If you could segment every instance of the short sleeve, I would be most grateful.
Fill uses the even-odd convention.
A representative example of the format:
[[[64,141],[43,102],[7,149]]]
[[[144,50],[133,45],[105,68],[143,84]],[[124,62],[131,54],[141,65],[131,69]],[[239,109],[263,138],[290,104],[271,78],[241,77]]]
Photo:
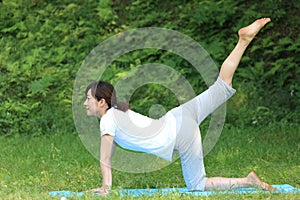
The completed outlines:
[[[104,134],[108,134],[112,136],[115,136],[116,130],[116,126],[114,121],[112,117],[109,113],[108,113],[103,116],[102,117],[100,121],[100,132],[101,136],[106,135]]]

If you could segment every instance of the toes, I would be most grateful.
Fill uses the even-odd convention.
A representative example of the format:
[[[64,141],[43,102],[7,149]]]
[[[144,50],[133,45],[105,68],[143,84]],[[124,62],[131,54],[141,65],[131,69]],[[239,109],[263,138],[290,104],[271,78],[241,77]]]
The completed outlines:
[[[262,18],[257,21],[263,22],[261,23],[264,25],[272,20],[269,18]]]
[[[264,182],[262,182],[262,186],[263,190],[275,190],[277,189],[268,184]]]

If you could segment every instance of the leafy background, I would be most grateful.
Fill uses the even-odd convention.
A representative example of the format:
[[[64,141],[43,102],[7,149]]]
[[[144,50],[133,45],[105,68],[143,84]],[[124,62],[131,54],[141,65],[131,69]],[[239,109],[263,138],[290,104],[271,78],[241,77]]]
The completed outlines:
[[[140,27],[163,27],[173,29],[189,36],[199,42],[208,52],[219,67],[237,41],[237,30],[260,17],[271,17],[272,21],[257,37],[246,52],[242,60],[234,80],[234,86],[239,92],[229,101],[226,124],[237,127],[252,126],[264,126],[277,122],[284,124],[293,123],[299,123],[300,115],[299,51],[300,43],[299,33],[300,21],[300,2],[296,0],[287,1],[279,0],[253,1],[239,0],[216,1],[192,0],[157,1],[153,0],[103,0],[99,1],[89,0],[56,0],[52,1],[40,0],[2,0],[0,4],[0,74],[0,135],[29,134],[33,135],[50,134],[54,132],[76,132],[72,116],[72,92],[74,80],[82,62],[92,49],[104,40],[120,32]],[[184,75],[197,92],[201,92],[205,87],[197,72],[184,60],[170,53],[150,50],[129,53],[112,64],[105,74],[105,79],[113,83],[121,77],[123,72],[137,65],[154,62],[164,63],[172,67]],[[176,105],[174,98],[166,88],[156,85],[140,88],[133,96],[130,103],[134,109],[145,114],[152,104],[162,104],[168,109]]]

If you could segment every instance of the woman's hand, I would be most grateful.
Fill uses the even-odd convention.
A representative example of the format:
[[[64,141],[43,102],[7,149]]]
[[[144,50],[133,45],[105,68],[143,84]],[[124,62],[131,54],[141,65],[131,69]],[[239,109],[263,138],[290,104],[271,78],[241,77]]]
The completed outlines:
[[[110,192],[110,187],[108,186],[104,186],[106,187],[95,188],[89,191],[92,192],[96,195],[101,196],[105,196],[109,194]]]
[[[112,183],[111,161],[111,160],[115,146],[114,141],[114,137],[109,135],[110,134],[104,134],[101,138],[100,160],[100,165],[102,176],[102,187],[93,189],[88,192],[91,192],[95,194],[95,195],[102,196],[107,196],[110,192],[111,187]]]

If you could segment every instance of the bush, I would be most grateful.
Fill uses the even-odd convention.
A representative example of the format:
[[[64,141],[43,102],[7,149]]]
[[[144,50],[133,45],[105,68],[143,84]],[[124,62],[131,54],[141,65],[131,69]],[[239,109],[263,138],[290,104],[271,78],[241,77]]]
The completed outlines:
[[[124,0],[102,0],[98,2],[90,0],[73,1],[69,0],[53,1],[29,0],[21,1],[14,0],[0,2],[0,39],[0,71],[2,75],[0,79],[0,124],[1,134],[42,134],[59,130],[70,132],[75,131],[72,119],[71,100],[73,82],[81,63],[91,50],[102,41],[119,32],[139,27],[148,27],[152,26],[170,28],[185,34],[198,41],[209,53],[219,66],[233,48],[237,38],[236,32],[239,28],[260,17],[270,16],[273,20],[259,35],[246,52],[233,83],[238,90],[237,96],[229,103],[229,123],[236,125],[242,125],[271,123],[275,121],[282,121],[299,123],[299,101],[300,97],[299,78],[299,30],[300,22],[298,13],[300,5],[299,1],[284,1],[278,0],[256,1],[198,1],[194,0],[184,1]],[[197,92],[203,91],[206,87],[199,75],[185,60],[169,53],[153,51],[129,54],[111,65],[104,78],[113,82],[117,81],[119,73],[136,65],[154,62],[160,62],[171,66],[185,76]],[[153,85],[147,88],[143,88],[133,96],[132,103],[133,107],[142,112],[150,107],[146,102],[175,106],[172,96],[165,88]]]
[[[1,118],[0,124],[1,134],[42,134],[46,132],[52,132],[61,129],[70,132],[74,131],[74,124],[72,120],[71,101],[73,83],[78,69],[82,61],[92,48],[102,41],[102,37],[118,31],[118,26],[114,24],[115,16],[110,7],[109,1],[102,1],[98,3],[93,1],[85,1],[75,2],[65,0],[61,1],[5,1],[1,3],[0,11],[1,15],[0,35],[2,39],[0,41],[0,47],[2,50],[0,61],[0,72],[6,76],[1,76],[1,85],[0,89],[1,99],[1,108],[0,112]]]

